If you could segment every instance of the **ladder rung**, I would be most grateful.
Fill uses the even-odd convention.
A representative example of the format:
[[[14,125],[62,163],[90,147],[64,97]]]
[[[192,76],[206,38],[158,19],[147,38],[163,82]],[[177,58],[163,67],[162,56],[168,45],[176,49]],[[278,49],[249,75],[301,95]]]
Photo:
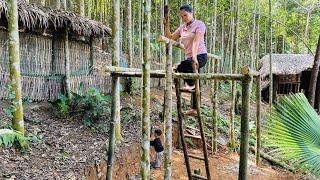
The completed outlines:
[[[192,177],[195,178],[206,180],[208,179],[206,177],[195,174],[192,174]]]
[[[192,90],[180,89],[180,92],[189,93],[195,93],[195,90]]]
[[[201,139],[201,136],[192,135],[188,134],[183,135],[188,138],[190,138]]]
[[[204,157],[194,155],[190,154],[187,155],[191,158],[192,158],[200,160],[205,160]]]

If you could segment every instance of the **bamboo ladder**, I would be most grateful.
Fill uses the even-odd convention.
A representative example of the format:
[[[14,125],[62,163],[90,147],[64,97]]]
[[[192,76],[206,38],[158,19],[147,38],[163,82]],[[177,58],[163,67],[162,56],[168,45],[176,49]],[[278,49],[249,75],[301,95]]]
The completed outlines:
[[[203,124],[200,113],[200,96],[199,79],[196,80],[196,87],[195,92],[196,96],[195,101],[196,99],[197,115],[198,113],[197,118],[199,124],[200,130],[202,147],[204,156],[202,157],[194,155],[188,153],[187,146],[185,142],[185,137],[191,137],[191,136],[184,134],[183,121],[183,116],[181,104],[181,92],[182,92],[180,88],[180,79],[176,78],[175,79],[175,86],[177,98],[177,108],[178,112],[179,128],[179,132],[181,137],[181,141],[183,149],[185,161],[186,166],[189,179],[195,178],[200,179],[206,179],[210,180],[211,179],[209,167],[209,162],[207,148],[204,131],[203,128]],[[192,158],[200,160],[205,162],[206,173],[206,177],[195,174],[192,174],[190,166],[189,158]],[[194,93],[194,91],[187,91],[190,93]]]

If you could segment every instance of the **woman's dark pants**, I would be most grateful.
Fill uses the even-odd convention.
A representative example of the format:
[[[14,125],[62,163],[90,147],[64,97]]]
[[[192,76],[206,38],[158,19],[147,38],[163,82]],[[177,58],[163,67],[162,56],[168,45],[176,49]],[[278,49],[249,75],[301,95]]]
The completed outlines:
[[[192,58],[190,57],[180,63],[177,68],[177,72],[188,73],[193,73],[192,60]],[[204,67],[207,61],[207,54],[201,54],[197,55],[197,58],[199,66],[198,72],[200,72],[200,68]],[[190,79],[186,79],[184,80],[189,86],[193,86],[195,84],[195,80]],[[193,93],[192,96],[193,96],[192,107],[194,109],[196,109],[195,93]]]

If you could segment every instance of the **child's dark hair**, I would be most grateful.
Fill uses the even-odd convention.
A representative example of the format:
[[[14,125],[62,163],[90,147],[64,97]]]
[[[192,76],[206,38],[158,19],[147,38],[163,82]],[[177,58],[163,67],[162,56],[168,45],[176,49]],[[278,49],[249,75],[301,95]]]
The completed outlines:
[[[191,13],[193,12],[192,6],[188,4],[184,4],[186,5],[182,5],[180,8],[180,11],[184,10],[185,11]]]
[[[160,129],[157,129],[156,128],[155,133],[157,136],[161,136],[162,132]]]

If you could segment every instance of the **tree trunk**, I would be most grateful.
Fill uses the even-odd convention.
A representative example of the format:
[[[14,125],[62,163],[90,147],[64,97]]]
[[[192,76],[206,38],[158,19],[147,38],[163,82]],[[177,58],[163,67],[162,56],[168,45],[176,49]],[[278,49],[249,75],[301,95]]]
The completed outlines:
[[[273,80],[272,63],[272,32],[272,4],[271,0],[269,0],[269,34],[269,44],[270,48],[269,55],[269,67],[270,65],[269,74],[269,79],[270,83],[269,84],[269,99],[270,113],[270,115],[272,111],[273,95]]]
[[[91,18],[91,0],[88,0],[87,3],[87,16],[90,20]],[[108,2],[104,3],[107,4],[107,3]]]
[[[211,93],[212,105],[213,103],[212,112],[212,136],[212,153],[216,153],[217,151],[217,139],[218,129],[217,124],[218,120],[217,111],[217,97],[218,85],[218,81],[216,80],[213,81],[211,89],[212,89]],[[216,50],[216,41],[217,21],[217,0],[214,0],[214,11],[213,26],[212,33],[213,31],[212,44],[212,53],[215,54]],[[217,73],[218,69],[218,60],[214,60],[211,65],[211,72],[213,73]]]
[[[132,32],[132,0],[128,0],[127,3],[127,31],[128,49],[128,67],[131,68],[132,68],[134,55],[133,54],[133,49]],[[132,90],[132,80],[131,78],[127,78],[126,85],[126,91],[130,94]]]
[[[62,6],[63,10],[67,11],[67,0],[62,0]]]
[[[77,6],[76,5],[77,8],[76,13],[81,16],[84,16],[85,13],[84,12],[85,7],[84,2],[84,0],[77,0],[77,4],[76,2]]]
[[[61,4],[60,0],[56,0],[56,9],[61,9]]]
[[[110,180],[112,179],[112,170],[114,154],[115,142],[116,139],[120,140],[122,139],[121,135],[120,114],[120,82],[119,77],[112,77],[112,108],[111,117],[112,119],[110,123],[109,141],[108,160],[107,175],[107,179]],[[112,65],[118,67],[119,67],[120,57],[120,4],[120,0],[113,0],[113,7],[112,40]]]
[[[308,10],[307,13],[306,24],[305,29],[304,40],[308,42],[308,35],[309,25],[311,13],[313,11]]]
[[[229,144],[232,149],[234,149],[236,144],[235,143],[234,121],[235,113],[234,114],[235,104],[235,83],[234,81],[231,81],[231,93],[232,91],[231,98],[230,119],[229,130]],[[231,73],[234,74],[235,74],[236,70],[234,64],[235,66],[235,59],[233,55],[234,51],[235,29],[235,20],[234,16],[235,12],[235,0],[231,0],[233,1],[230,1],[231,5],[231,15],[232,13],[231,22],[232,26],[231,33],[230,52],[230,65]]]
[[[242,81],[242,101],[241,122],[241,134],[240,153],[239,170],[239,174],[238,179],[241,180],[247,180],[248,178],[248,160],[249,140],[249,126],[250,106],[250,97],[252,82],[252,77],[250,74],[250,68],[248,72],[249,73],[243,73],[245,76]]]
[[[44,6],[45,6],[45,2],[46,4],[45,0],[41,0],[41,5]]]
[[[320,34],[319,36],[318,43],[316,53],[314,60],[313,68],[312,70],[310,82],[309,91],[309,101],[312,107],[315,107],[315,98],[317,82],[319,74],[320,56]],[[319,81],[318,83],[320,83]]]
[[[167,46],[168,50],[167,52],[166,71],[166,76],[165,97],[165,114],[164,112],[165,120],[165,162],[164,167],[165,165],[165,170],[164,179],[171,179],[172,173],[172,160],[171,162],[172,156],[172,84],[173,86],[172,77],[172,45],[170,42]]]
[[[140,168],[141,166],[141,178],[144,180],[149,180],[150,178],[150,140],[149,142],[150,136],[150,32],[151,10],[151,0],[144,0],[144,7],[143,30],[143,59],[142,70],[143,74],[142,83],[142,117],[141,115],[142,121],[142,132],[141,143],[142,151]]]
[[[257,48],[255,62],[255,70],[258,70],[259,68],[260,51],[260,6],[258,3],[258,10],[257,25]]]
[[[18,19],[18,9],[17,0],[8,0],[8,20],[9,42],[9,64],[10,72],[11,88],[15,95],[11,102],[14,107],[15,111],[13,113],[12,121],[12,125],[13,129],[18,131],[24,134],[25,129],[24,128],[23,112],[22,99],[21,83],[20,68],[20,57],[19,42]]]
[[[253,21],[252,25],[253,24],[251,40],[251,57],[250,61],[251,59],[250,63],[251,67],[254,67],[253,64],[255,61],[255,47],[256,49],[255,39],[256,35],[255,37],[256,27],[256,16],[255,12],[256,14],[257,4],[257,0],[254,0],[253,4],[254,2]]]

